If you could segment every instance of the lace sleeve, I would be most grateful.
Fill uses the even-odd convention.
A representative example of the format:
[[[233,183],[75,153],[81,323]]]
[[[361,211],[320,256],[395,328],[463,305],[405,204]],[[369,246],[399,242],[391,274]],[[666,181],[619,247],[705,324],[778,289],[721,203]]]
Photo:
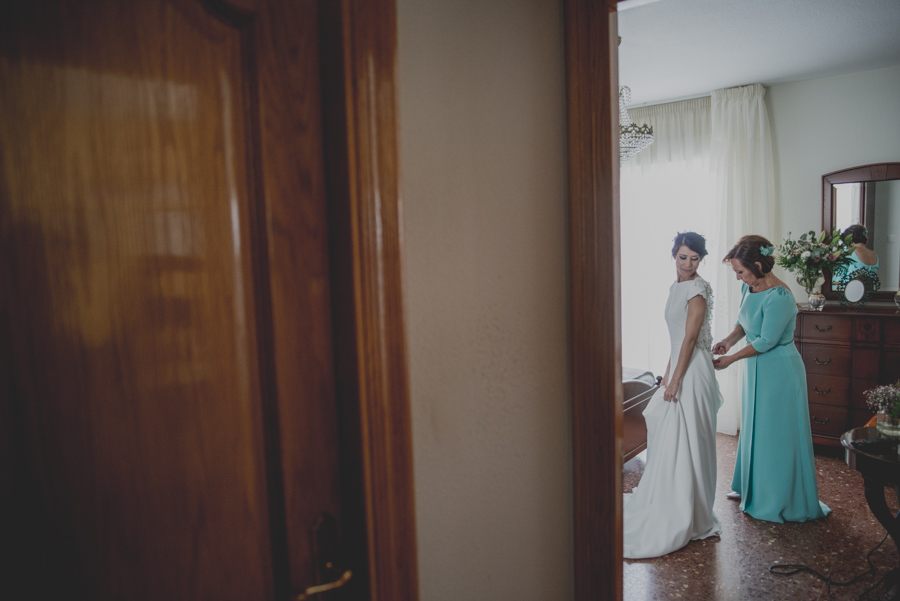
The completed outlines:
[[[711,286],[703,279],[701,283],[703,290],[702,294],[706,300],[706,309],[703,322],[701,326],[699,335],[695,346],[702,349],[710,349],[713,342],[711,332],[711,318],[713,313],[714,303],[714,295]]]

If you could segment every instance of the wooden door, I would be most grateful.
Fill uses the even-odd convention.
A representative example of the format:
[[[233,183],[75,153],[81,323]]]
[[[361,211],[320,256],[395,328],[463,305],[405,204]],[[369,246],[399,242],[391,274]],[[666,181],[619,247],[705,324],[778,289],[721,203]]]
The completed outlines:
[[[570,248],[569,253],[572,417],[573,423],[574,573],[576,601],[621,600],[623,591],[622,498],[622,471],[623,405],[621,351],[619,241],[618,62],[617,0],[564,0],[568,140],[567,144]]]
[[[5,7],[0,24],[0,204],[3,342],[4,545],[16,553],[14,578],[29,589],[19,598],[162,599],[279,599],[333,576],[322,571],[312,556],[332,544],[313,532],[322,515],[342,519],[322,140],[316,2],[283,0],[231,3],[165,0],[32,0]]]

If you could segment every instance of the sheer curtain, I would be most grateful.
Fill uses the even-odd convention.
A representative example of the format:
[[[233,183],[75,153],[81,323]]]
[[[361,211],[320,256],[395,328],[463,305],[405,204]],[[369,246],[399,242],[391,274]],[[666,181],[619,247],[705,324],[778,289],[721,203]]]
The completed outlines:
[[[709,255],[698,270],[714,289],[713,338],[718,341],[731,331],[736,320],[740,299],[740,287],[729,265],[721,264],[721,258],[742,235],[752,233],[767,236],[776,244],[773,163],[768,119],[764,101],[765,88],[760,84],[712,92],[710,97],[628,110],[633,122],[653,125],[655,143],[621,166],[620,191],[621,202],[623,366],[648,369],[661,376],[665,371],[670,349],[663,313],[669,286],[675,279],[674,262],[671,258],[672,240],[677,232],[691,230],[706,236]],[[740,427],[740,415],[742,366],[740,362],[717,375],[725,402],[718,415],[718,431],[735,435]]]
[[[713,91],[711,99],[712,128],[711,135],[712,169],[715,181],[717,231],[723,240],[721,256],[745,234],[756,234],[765,236],[775,244],[779,243],[775,217],[777,213],[771,136],[767,112],[764,100],[765,89],[760,83],[747,86]],[[720,340],[734,328],[740,303],[741,287],[729,265],[719,264],[718,271],[717,301],[714,315],[713,334],[714,340]],[[742,361],[717,374],[725,403],[717,416],[719,432],[736,433],[740,426]]]
[[[623,366],[652,370],[655,375],[663,375],[669,358],[669,339],[663,314],[670,284],[675,280],[675,268],[671,253],[674,236],[680,231],[695,231],[710,237],[715,227],[713,204],[714,181],[710,171],[710,97],[634,109],[628,111],[634,122],[653,126],[655,140],[653,144],[622,165],[620,179]],[[710,248],[710,255],[700,268],[700,273],[715,288],[715,257],[719,256],[714,248]]]

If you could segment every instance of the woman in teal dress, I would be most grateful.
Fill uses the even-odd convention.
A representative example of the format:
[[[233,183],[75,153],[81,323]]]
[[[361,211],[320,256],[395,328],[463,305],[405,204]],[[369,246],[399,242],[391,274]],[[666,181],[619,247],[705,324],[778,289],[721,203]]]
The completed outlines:
[[[743,294],[737,324],[731,334],[713,346],[714,366],[722,370],[736,361],[745,360],[743,383],[742,420],[730,499],[739,499],[741,509],[755,518],[772,522],[805,521],[825,517],[831,510],[819,501],[809,416],[806,375],[803,361],[793,341],[797,310],[793,295],[786,285],[772,273],[774,246],[761,236],[744,236],[725,257],[724,262],[730,263],[738,279],[743,282]],[[746,335],[748,345],[730,355],[725,354]]]
[[[873,276],[877,276],[879,264],[879,259],[876,253],[867,247],[868,239],[868,232],[864,225],[854,225],[845,229],[842,235],[844,237],[850,236],[850,243],[855,249],[848,255],[850,263],[838,269],[833,276],[833,283],[845,283],[851,274],[860,269],[868,271]]]

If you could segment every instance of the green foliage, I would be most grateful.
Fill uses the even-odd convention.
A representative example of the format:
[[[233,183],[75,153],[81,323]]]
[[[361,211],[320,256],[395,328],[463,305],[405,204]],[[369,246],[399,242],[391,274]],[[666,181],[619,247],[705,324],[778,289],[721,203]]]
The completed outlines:
[[[853,249],[851,242],[852,234],[842,237],[839,229],[829,233],[825,229],[817,235],[814,230],[803,234],[798,239],[792,239],[790,232],[783,243],[779,246],[776,261],[778,265],[795,274],[798,282],[809,292],[814,288],[822,277],[823,268],[827,269],[833,274],[838,268],[851,262],[849,255]]]

